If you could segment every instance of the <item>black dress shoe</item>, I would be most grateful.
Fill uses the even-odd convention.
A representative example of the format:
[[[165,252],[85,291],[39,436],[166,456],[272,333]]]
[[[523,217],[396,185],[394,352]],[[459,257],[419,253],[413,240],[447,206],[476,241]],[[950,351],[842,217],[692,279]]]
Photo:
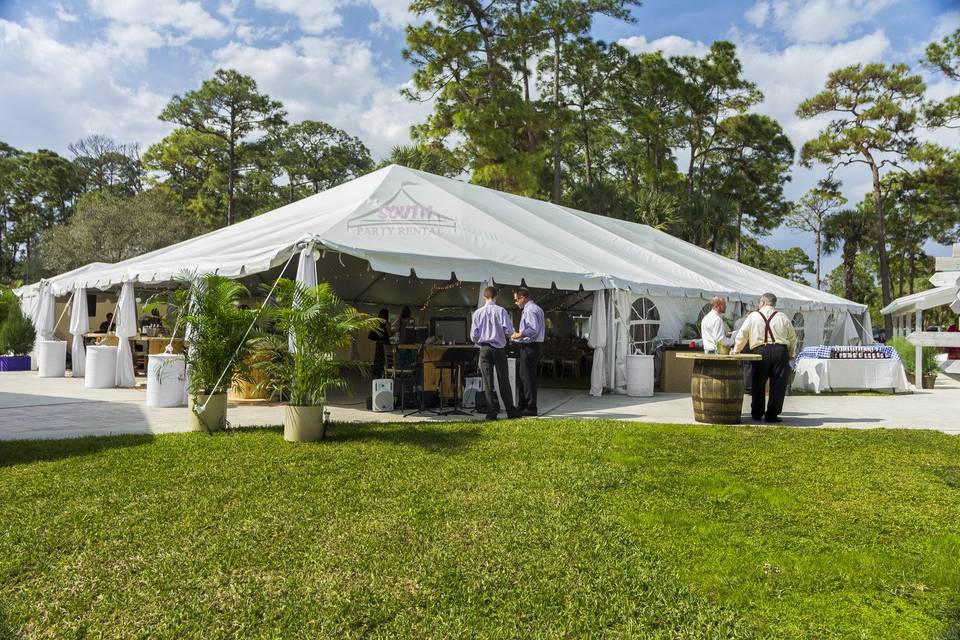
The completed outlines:
[[[490,421],[496,421],[498,418],[497,414],[493,415],[489,415],[489,414],[485,416],[485,420]]]
[[[518,413],[509,414],[507,419],[513,420],[522,418],[523,416],[522,414],[518,412]]]
[[[763,420],[763,416],[761,415],[762,416],[751,415],[752,420],[756,421],[760,421]]]
[[[767,423],[782,423],[783,421],[781,418],[777,417],[767,417],[763,420]]]
[[[524,417],[535,417],[538,415],[536,410],[525,410],[520,412],[520,415]]]

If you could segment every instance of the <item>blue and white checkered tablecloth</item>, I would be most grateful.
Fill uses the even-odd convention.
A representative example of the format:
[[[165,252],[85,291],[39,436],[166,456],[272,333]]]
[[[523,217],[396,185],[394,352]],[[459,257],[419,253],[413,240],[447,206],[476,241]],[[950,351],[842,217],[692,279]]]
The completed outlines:
[[[805,358],[822,359],[831,359],[834,347],[825,345],[818,346],[812,346],[803,348],[798,355],[797,359]],[[873,345],[871,346],[862,348],[876,350],[881,352],[883,357],[900,360],[899,354],[894,348],[886,345]]]

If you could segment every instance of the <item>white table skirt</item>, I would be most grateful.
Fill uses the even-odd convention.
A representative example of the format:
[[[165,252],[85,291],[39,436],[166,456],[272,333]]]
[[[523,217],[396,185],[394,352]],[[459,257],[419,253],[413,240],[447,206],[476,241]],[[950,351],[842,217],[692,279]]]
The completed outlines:
[[[902,363],[895,359],[849,359],[851,360],[802,358],[797,362],[792,389],[817,392],[840,390],[891,390],[895,392],[906,392],[908,383]]]

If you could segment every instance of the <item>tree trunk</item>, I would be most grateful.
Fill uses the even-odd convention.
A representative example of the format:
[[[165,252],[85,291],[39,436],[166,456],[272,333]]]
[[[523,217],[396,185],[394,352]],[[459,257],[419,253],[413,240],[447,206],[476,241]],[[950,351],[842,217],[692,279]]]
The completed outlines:
[[[821,266],[821,259],[822,233],[819,229],[816,234],[815,244],[816,258],[816,287],[819,291],[822,289]]]
[[[915,291],[915,286],[914,284],[916,276],[916,253],[911,252],[909,260],[910,260],[909,273],[909,294],[913,294]]]
[[[586,177],[587,187],[593,187],[592,163],[589,133],[582,110],[581,111],[581,124],[583,132],[583,139],[585,156],[586,170]]]
[[[904,289],[904,261],[902,256],[898,262],[898,277],[897,275],[898,283],[897,287],[898,291],[898,296],[902,296]]]
[[[742,207],[739,200],[736,205],[737,209],[736,224],[736,245],[735,254],[737,262],[741,262],[742,254],[742,226],[743,216]]]
[[[529,78],[529,70],[527,66],[527,48],[525,42],[521,48],[522,64],[522,79],[524,100],[525,104],[530,102]],[[516,0],[515,4],[517,19],[518,17],[518,25],[522,25],[523,21],[522,6],[522,0]]]
[[[552,202],[560,204],[561,180],[561,137],[560,114],[560,81],[559,77],[560,73],[560,33],[554,35],[554,62],[553,95],[556,120],[554,138],[554,171],[552,193]]]
[[[235,149],[234,142],[231,140],[229,147],[229,164],[228,177],[227,194],[228,198],[227,207],[227,217],[226,221],[227,227],[233,223],[234,215],[234,195],[235,161]]]
[[[889,260],[886,244],[886,233],[884,216],[882,206],[882,194],[879,169],[871,155],[865,153],[871,167],[875,210],[877,221],[877,246],[879,258],[879,273],[881,284],[882,306],[888,306],[892,300],[891,291],[891,282]],[[892,315],[886,315],[884,323],[886,335],[891,336],[893,331]]]
[[[857,246],[851,242],[845,240],[843,250],[844,278],[844,297],[849,300],[854,300],[855,263],[858,250]]]

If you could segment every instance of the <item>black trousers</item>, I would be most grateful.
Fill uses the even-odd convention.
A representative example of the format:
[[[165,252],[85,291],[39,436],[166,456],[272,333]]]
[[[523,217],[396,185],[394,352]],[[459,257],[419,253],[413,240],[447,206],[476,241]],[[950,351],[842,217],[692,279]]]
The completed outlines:
[[[502,399],[508,417],[514,417],[517,413],[514,407],[512,393],[510,386],[507,356],[504,348],[496,348],[484,345],[480,347],[479,358],[479,366],[482,378],[487,407],[486,419],[496,419],[499,412],[499,405],[494,394],[494,370],[499,382],[498,390],[500,399]]]
[[[789,354],[786,346],[778,344],[767,344],[754,349],[753,353],[761,355],[763,360],[751,362],[752,368],[752,392],[751,413],[753,418],[758,420],[762,418],[769,419],[777,418],[782,410],[790,374],[789,363]],[[770,392],[769,399],[765,399],[765,392],[768,380],[770,384]]]
[[[536,378],[538,364],[542,355],[542,343],[536,342],[520,344],[519,361],[517,411],[537,414],[537,385]]]

